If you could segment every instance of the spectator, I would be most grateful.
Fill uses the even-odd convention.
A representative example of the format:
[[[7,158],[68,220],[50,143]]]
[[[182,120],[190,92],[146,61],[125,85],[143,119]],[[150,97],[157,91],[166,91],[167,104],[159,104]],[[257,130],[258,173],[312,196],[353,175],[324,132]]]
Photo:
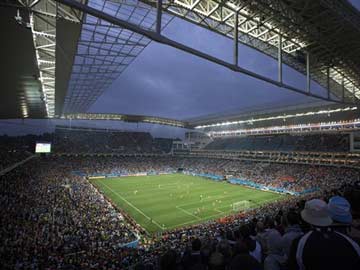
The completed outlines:
[[[260,264],[262,261],[262,249],[260,243],[250,235],[251,231],[250,230],[249,225],[242,225],[239,229],[240,234],[242,238],[242,240],[246,245],[250,255],[253,256]]]
[[[289,258],[290,250],[293,241],[302,235],[303,235],[303,233],[299,225],[299,218],[298,214],[294,211],[289,211],[286,216],[286,220],[287,226],[285,229],[285,232],[282,238],[283,250],[284,255]]]
[[[240,241],[238,241],[236,245],[237,254],[233,259],[230,264],[229,269],[232,270],[239,270],[237,269],[246,270],[261,270],[262,266],[254,257],[249,254],[249,251],[247,246],[244,242]]]
[[[226,265],[225,263],[224,256],[219,252],[216,251],[212,253],[209,262],[209,269],[212,270],[225,270]]]
[[[300,211],[305,206],[301,202],[314,197],[327,197],[335,193],[343,194],[342,189],[352,190],[359,171],[345,168],[334,168],[232,161],[222,159],[170,157],[85,157],[84,156],[52,157],[44,159],[34,159],[10,172],[0,179],[0,269],[88,269],[92,268],[103,269],[180,269],[231,269],[261,269],[264,256],[266,268],[280,267],[284,265],[282,259],[292,242],[296,252],[289,255],[291,268],[293,258],[297,269],[296,253],[299,241],[296,237],[296,233],[301,233],[298,227]],[[141,172],[174,172],[179,166],[193,172],[207,172],[222,175],[228,170],[238,171],[238,175],[246,175],[254,181],[268,185],[279,185],[283,183],[276,178],[285,172],[296,175],[296,179],[292,182],[292,188],[297,189],[303,186],[317,185],[321,189],[316,192],[299,196],[289,196],[285,199],[240,212],[221,219],[163,232],[161,236],[150,237],[128,216],[119,209],[114,208],[110,202],[87,181],[84,175],[99,174],[129,174]],[[309,248],[317,248],[321,244],[326,255],[336,252],[329,248],[334,243],[345,246],[344,250],[348,249],[351,261],[352,248],[351,233],[345,238],[339,230],[314,222],[320,218],[307,202],[303,216],[306,221],[311,224],[311,233],[305,242],[303,252],[305,265],[309,263]],[[333,209],[335,224],[345,220],[334,216],[347,217],[352,207],[338,199],[329,201],[329,210]],[[141,236],[138,248],[127,248],[122,245],[137,239],[137,235]],[[282,247],[279,235],[283,230],[286,245]],[[348,200],[356,203],[357,192]],[[70,173],[74,171],[80,172],[82,176]],[[352,216],[356,222],[357,217],[353,211]],[[311,218],[313,212],[316,218]],[[343,269],[348,266],[345,262]],[[187,248],[191,242],[191,249]]]
[[[160,270],[174,270],[178,269],[176,258],[177,260],[177,255],[175,251],[173,250],[169,250],[163,254],[160,259]]]
[[[334,269],[359,269],[360,247],[352,240],[343,234],[337,233],[330,229],[330,225],[332,224],[332,220],[329,215],[327,205],[324,201],[318,199],[314,199],[306,202],[305,209],[301,211],[301,216],[305,222],[309,223],[313,227],[310,231],[300,238],[298,242],[294,245],[296,252],[291,251],[291,260],[294,261],[294,257],[295,255],[296,264],[292,264],[291,266],[296,269],[307,269],[316,270],[325,269],[329,270]]]
[[[267,241],[268,250],[268,254],[264,261],[264,270],[278,270],[285,269],[286,263],[286,257],[283,252],[283,241],[281,236],[279,232],[275,230],[269,233]]]
[[[186,251],[184,254],[183,259],[183,263],[184,269],[194,270],[197,269],[205,269],[205,266],[203,265],[201,253],[200,251],[201,247],[201,240],[197,238],[192,241],[191,250]]]
[[[340,196],[334,196],[329,199],[328,205],[329,213],[333,221],[333,228],[337,231],[347,234],[352,222],[352,217],[350,209],[350,203],[344,198]]]
[[[260,244],[262,248],[263,252],[263,254],[267,254],[268,249],[267,247],[268,233],[265,229],[264,223],[262,221],[258,221],[256,225],[256,239]]]
[[[353,220],[351,212],[351,207],[349,202],[344,197],[338,196],[334,196],[329,199],[328,206],[330,215],[333,220],[332,229],[336,231],[351,237],[355,241],[359,244],[360,242],[360,231],[352,226],[352,220]]]

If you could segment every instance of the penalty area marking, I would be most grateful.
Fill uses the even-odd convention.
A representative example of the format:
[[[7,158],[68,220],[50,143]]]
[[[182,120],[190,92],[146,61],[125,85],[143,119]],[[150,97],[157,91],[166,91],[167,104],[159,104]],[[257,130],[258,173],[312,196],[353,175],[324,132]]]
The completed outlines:
[[[189,215],[196,218],[197,220],[201,220],[201,218],[199,218],[199,217],[184,209],[179,206],[176,206],[176,208]]]
[[[148,216],[143,212],[131,203],[128,201],[122,196],[118,193],[112,189],[106,184],[103,182],[101,183],[109,190],[116,195],[121,199],[126,202],[126,203],[137,211],[144,216],[150,220],[152,220],[155,225],[156,225],[162,230],[165,228],[160,225],[160,224],[153,219]]]
[[[232,213],[227,213],[220,210],[218,209],[222,209],[227,207],[229,206],[223,206],[218,208],[215,210],[214,208],[214,210],[219,212],[218,214],[210,215],[199,219],[199,217],[196,218],[200,221],[208,221],[209,218],[220,216],[228,214],[230,215]],[[193,221],[190,221],[174,225],[167,228],[168,229],[170,230],[175,228],[180,227],[187,224],[196,222],[196,220],[191,220]],[[277,200],[279,198],[275,198],[271,199],[265,200],[262,202],[269,202]],[[257,207],[264,205],[262,204],[255,204],[259,206]],[[179,209],[180,206],[175,207]],[[196,224],[198,224],[197,222]]]
[[[191,223],[196,222],[195,220],[192,220],[190,221],[178,224],[175,225],[167,228],[167,229],[171,229],[183,226],[184,225]],[[199,221],[205,221],[203,222],[207,221],[207,219],[218,216],[224,214],[222,213],[217,213],[219,214],[210,215],[200,219]],[[199,224],[201,223],[196,223]]]

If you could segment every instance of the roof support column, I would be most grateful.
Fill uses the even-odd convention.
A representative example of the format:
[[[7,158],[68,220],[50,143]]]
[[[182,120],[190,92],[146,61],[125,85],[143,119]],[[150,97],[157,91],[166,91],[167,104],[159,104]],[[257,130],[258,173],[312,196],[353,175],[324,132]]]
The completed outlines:
[[[281,83],[282,85],[283,80],[282,75],[283,77],[282,66],[282,37],[279,33],[278,40],[278,79],[279,83]]]
[[[234,44],[234,65],[237,66],[238,66],[238,12],[234,12]]]
[[[306,89],[308,94],[312,93],[311,92],[310,85],[311,85],[310,72],[310,54],[308,51],[306,54]]]
[[[159,34],[161,33],[161,28],[162,12],[162,0],[157,0],[157,11],[156,28],[156,33]]]
[[[288,89],[295,92],[324,100],[328,100],[326,97],[304,90],[304,87],[298,88],[284,83],[280,84],[277,79],[273,79],[252,71],[233,64],[220,58],[218,58],[207,53],[190,47],[186,45],[161,35],[153,31],[141,27],[131,22],[126,21],[94,8],[83,4],[75,0],[54,0],[56,1],[96,17],[107,21],[113,24],[129,30],[153,40],[199,57],[208,61],[225,67],[235,72],[238,72],[252,77],[282,88]],[[308,60],[307,63],[307,72],[309,91],[310,89],[310,65]],[[341,100],[337,99],[338,100],[331,100],[336,102],[341,103]],[[158,28],[161,28],[158,20]]]
[[[327,98],[330,99],[330,67],[327,67],[326,74],[327,78],[326,82],[327,94]]]
[[[344,77],[342,77],[341,85],[342,89],[342,100],[344,103],[345,97],[345,90],[344,81]]]
[[[356,103],[356,98],[355,89],[355,85],[353,85],[352,92],[353,98],[353,102]]]

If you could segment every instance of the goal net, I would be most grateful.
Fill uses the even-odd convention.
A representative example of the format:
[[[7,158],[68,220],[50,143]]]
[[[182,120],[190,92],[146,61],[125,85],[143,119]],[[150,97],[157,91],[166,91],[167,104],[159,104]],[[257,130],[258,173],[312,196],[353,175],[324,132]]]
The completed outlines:
[[[246,200],[242,200],[244,201],[234,202],[232,205],[234,211],[239,211],[246,210],[250,208],[250,202]]]

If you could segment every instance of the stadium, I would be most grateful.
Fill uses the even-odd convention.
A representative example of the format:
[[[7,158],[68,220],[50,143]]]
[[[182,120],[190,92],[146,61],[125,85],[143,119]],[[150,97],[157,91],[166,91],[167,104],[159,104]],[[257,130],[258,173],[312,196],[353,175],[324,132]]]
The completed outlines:
[[[2,31],[0,112],[0,269],[62,269],[231,270],[360,269],[360,3],[355,0],[1,0],[0,5],[0,27]]]

